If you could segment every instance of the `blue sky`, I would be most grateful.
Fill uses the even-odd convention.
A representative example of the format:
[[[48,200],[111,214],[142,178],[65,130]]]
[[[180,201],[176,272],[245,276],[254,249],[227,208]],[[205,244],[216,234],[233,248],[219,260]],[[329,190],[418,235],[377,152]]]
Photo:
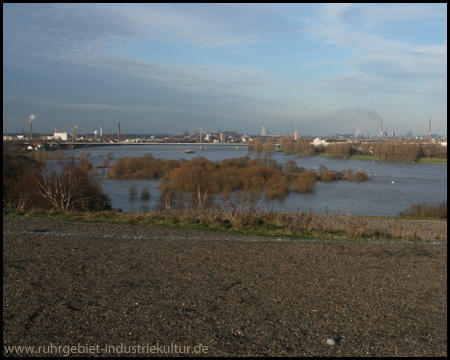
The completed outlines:
[[[214,130],[227,130],[250,134],[259,134],[263,125],[271,133],[291,134],[291,128],[303,134],[323,136],[335,133],[351,133],[358,129],[364,134],[378,135],[382,120],[383,130],[402,135],[410,130],[416,135],[428,133],[428,120],[432,118],[432,133],[447,135],[447,4],[3,4],[3,133],[29,131],[29,114],[36,114],[32,132],[48,133],[72,125],[89,130],[117,131],[117,122],[121,122],[121,133],[178,133],[201,126]]]

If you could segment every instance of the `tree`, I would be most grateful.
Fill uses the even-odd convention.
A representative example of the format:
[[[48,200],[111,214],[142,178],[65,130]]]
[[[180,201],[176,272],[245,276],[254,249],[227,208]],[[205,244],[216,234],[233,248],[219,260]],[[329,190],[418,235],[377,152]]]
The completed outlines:
[[[274,153],[275,151],[275,140],[273,139],[267,139],[263,146],[263,151],[265,155],[270,155]]]
[[[150,199],[150,192],[148,188],[146,187],[145,187],[141,189],[141,193],[140,196],[141,200],[146,201]]]
[[[30,207],[35,207],[40,202],[40,197],[36,193],[36,184],[35,180],[40,174],[43,168],[43,164],[37,161],[35,158],[26,156],[21,154],[12,154],[4,151],[3,156],[3,210],[9,210],[22,211]]]
[[[157,206],[157,211],[169,211],[173,209],[175,205],[175,193],[171,187],[172,186],[166,185],[164,186],[163,187],[163,192],[160,197]]]
[[[136,185],[133,183],[131,183],[130,186],[129,191],[129,195],[130,199],[134,200],[136,197],[138,192],[137,189]]]
[[[85,170],[86,166],[81,167],[72,160],[64,165],[61,171],[53,171],[49,174],[36,178],[37,189],[37,193],[50,203],[52,207],[60,211],[78,210],[85,211],[92,211],[107,210],[111,208],[110,200],[103,192],[100,183]]]
[[[262,139],[261,138],[257,138],[253,140],[254,144],[254,152],[259,155],[260,154],[262,153],[263,149]]]
[[[297,164],[294,160],[288,160],[285,165],[284,168],[284,172],[287,173],[291,174],[300,173],[299,168]]]

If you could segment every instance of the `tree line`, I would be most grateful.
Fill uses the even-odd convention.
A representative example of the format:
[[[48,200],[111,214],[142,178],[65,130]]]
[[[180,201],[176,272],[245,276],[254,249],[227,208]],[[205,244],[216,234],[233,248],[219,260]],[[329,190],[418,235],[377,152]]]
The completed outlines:
[[[260,138],[256,138],[248,141],[246,146],[247,152],[251,154],[254,153],[259,155],[263,153],[265,155],[270,155],[274,153],[275,151],[275,147],[276,141],[272,138],[268,139],[263,143],[262,139]]]
[[[290,138],[280,138],[279,142],[280,148],[283,152],[292,154],[311,155],[321,153],[325,153],[331,157],[345,158],[354,155],[369,155],[374,156],[383,161],[416,161],[420,158],[426,157],[431,158],[447,158],[447,148],[438,144],[430,144],[418,142],[404,141],[390,141],[371,143],[356,142],[348,143],[331,142],[326,146],[314,146],[310,140],[301,139],[297,140]]]

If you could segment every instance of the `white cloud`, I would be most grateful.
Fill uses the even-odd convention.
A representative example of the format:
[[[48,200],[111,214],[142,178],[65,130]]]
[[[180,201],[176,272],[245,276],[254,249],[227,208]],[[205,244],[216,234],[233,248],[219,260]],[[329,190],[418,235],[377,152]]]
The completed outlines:
[[[295,5],[210,4],[4,4],[3,38],[4,90],[8,96],[41,94],[51,108],[68,109],[78,112],[88,109],[99,116],[103,112],[129,112],[139,119],[138,113],[148,111],[174,113],[190,109],[193,119],[205,114],[210,117],[227,115],[243,116],[256,122],[266,119],[290,119],[306,113],[314,106],[316,114],[325,111],[324,122],[333,109],[358,108],[358,104],[367,103],[372,99],[385,103],[394,98],[408,105],[435,101],[440,112],[446,112],[447,45],[445,33],[438,39],[435,32],[422,36],[420,29],[441,29],[446,18],[446,4],[367,4]],[[20,88],[29,78],[37,83]],[[31,97],[28,104],[45,104]],[[297,24],[303,38],[296,37]],[[344,110],[333,115],[346,117]],[[305,35],[309,41],[301,43]],[[313,114],[306,114],[314,122]]]
[[[206,46],[234,47],[239,45],[260,43],[260,39],[252,35],[225,33],[219,33],[213,28],[206,27],[197,19],[172,8],[160,9],[156,6],[116,4],[79,5],[75,4],[63,5],[54,4],[41,6],[31,4],[27,11],[22,8],[10,8],[4,26],[4,37],[7,41],[4,59],[11,67],[24,66],[27,60],[38,68],[44,59],[46,66],[50,63],[87,66],[98,69],[119,72],[122,76],[126,74],[148,81],[157,82],[161,85],[192,91],[240,92],[258,86],[267,86],[270,82],[266,73],[234,67],[210,66],[169,65],[135,60],[125,53],[113,55],[109,48],[133,46],[134,40],[147,39],[158,41],[183,42]],[[17,62],[16,58],[27,59]]]
[[[438,18],[442,19],[445,15],[440,12],[445,6],[441,5],[431,6],[418,6],[410,4],[374,6],[369,5],[343,4],[331,4],[326,7],[325,16],[320,19],[300,18],[300,31],[325,44],[334,45],[351,51],[351,56],[347,58],[343,64],[349,70],[344,74],[336,74],[324,77],[318,85],[319,88],[334,92],[341,91],[356,94],[372,94],[401,93],[411,95],[423,94],[424,89],[441,98],[442,87],[446,87],[447,65],[447,46],[440,44],[422,45],[411,42],[389,38],[369,30],[379,23],[409,21]],[[363,22],[362,26],[353,27],[353,25]]]

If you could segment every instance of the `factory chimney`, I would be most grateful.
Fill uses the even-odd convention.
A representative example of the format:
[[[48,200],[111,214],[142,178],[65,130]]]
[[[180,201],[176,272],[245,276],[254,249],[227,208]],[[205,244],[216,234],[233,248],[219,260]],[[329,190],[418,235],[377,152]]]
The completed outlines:
[[[429,120],[429,127],[428,138],[431,139],[431,117]]]
[[[35,120],[35,116],[36,115],[32,114],[29,116],[30,122],[30,138],[31,140],[33,136],[32,135],[32,121]]]
[[[120,142],[120,122],[118,122],[118,142]]]

